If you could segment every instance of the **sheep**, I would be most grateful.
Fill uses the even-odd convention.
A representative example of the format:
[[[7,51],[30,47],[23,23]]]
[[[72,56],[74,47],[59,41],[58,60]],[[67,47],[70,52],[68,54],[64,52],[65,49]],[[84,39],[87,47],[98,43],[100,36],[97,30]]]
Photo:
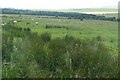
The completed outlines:
[[[3,27],[5,24],[2,24]]]
[[[38,22],[34,22],[36,23],[37,26],[38,24]]]
[[[5,26],[6,24],[7,23],[3,23],[2,26]]]
[[[13,23],[17,23],[16,19],[15,21],[14,19]]]

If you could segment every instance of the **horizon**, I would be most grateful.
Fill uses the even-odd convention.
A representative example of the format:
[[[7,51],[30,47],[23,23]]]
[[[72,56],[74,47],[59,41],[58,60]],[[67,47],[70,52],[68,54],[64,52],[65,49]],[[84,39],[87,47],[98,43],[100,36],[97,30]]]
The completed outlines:
[[[46,10],[52,10],[67,9],[85,9],[89,8],[87,9],[92,8],[112,8],[110,9],[114,8],[112,9],[116,8],[117,10],[118,6],[117,8],[119,0],[104,0],[106,1],[102,0],[96,0],[98,1],[93,0],[89,0],[91,1],[87,0],[82,1],[78,0],[70,0],[72,1],[66,0],[35,0],[37,1],[31,0],[32,1],[25,0],[27,1],[20,0],[18,1],[14,0],[8,1],[10,0],[0,0],[0,3],[2,3],[0,6],[2,8],[8,8],[23,9],[34,9],[39,10],[39,9],[43,10],[41,9]],[[14,3],[16,4],[13,4]]]

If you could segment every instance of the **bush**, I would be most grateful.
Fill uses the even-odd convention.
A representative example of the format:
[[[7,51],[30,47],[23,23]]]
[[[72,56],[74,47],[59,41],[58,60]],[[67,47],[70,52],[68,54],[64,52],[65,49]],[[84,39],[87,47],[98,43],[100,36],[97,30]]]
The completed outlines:
[[[51,39],[51,35],[48,33],[47,32],[42,34],[39,36],[35,33],[29,33],[29,36],[27,32],[26,34],[23,30],[24,37],[23,39],[22,35],[18,37],[19,36],[13,35],[16,33],[20,35],[20,33],[15,31],[13,31],[12,34],[5,34],[2,41],[3,41],[2,46],[3,44],[3,55],[6,57],[2,60],[7,62],[7,57],[8,59],[8,63],[10,58],[12,60],[10,60],[12,64],[8,65],[5,65],[5,63],[3,63],[4,67],[3,68],[3,77],[32,77],[33,79],[33,76],[39,78],[52,78],[50,77],[59,78],[109,78],[114,78],[118,77],[118,60],[117,56],[113,56],[113,55],[100,40],[101,40],[100,37],[90,40],[89,39],[87,40],[82,41],[71,36],[67,35],[63,38],[59,38]],[[16,51],[14,50],[12,50],[14,45],[16,47],[17,47]],[[13,43],[14,38],[19,38],[15,40],[15,43]],[[11,53],[11,55],[7,55],[10,53]],[[8,41],[8,37],[10,37],[9,39]],[[12,65],[12,69],[11,67],[10,65]],[[22,42],[21,40],[22,37]],[[8,74],[10,75],[5,75]],[[10,72],[11,70],[11,74]]]
[[[99,77],[102,78],[109,77],[113,78],[111,77],[117,77],[117,72],[114,72],[117,70],[116,66],[118,65],[113,63],[116,63],[117,62],[113,61],[113,57],[103,44],[92,41],[92,42],[90,41],[88,42],[87,42],[80,44],[84,46],[79,47],[81,46],[75,47],[78,45],[74,46],[73,51],[69,54],[71,54],[72,63],[71,67],[72,65],[73,72],[76,72],[76,73],[74,74],[73,74],[75,78],[75,75],[77,72],[77,75],[80,77],[94,78],[97,77],[95,78]],[[115,64],[113,65],[111,64]],[[78,44],[79,46],[79,43]]]
[[[51,36],[50,33],[46,33],[48,32],[41,34],[41,39],[45,42],[49,42],[51,40]]]
[[[62,77],[62,75],[60,75],[63,71],[64,73],[64,69],[65,71],[67,67],[66,68],[65,55],[65,46],[66,48],[64,41],[62,39],[58,38],[53,40],[52,40],[49,45],[50,52],[49,53],[49,57],[48,55],[49,59],[49,69],[51,73],[52,71],[52,76],[58,77]]]
[[[98,41],[103,41],[103,38],[101,36],[97,36],[96,39]]]

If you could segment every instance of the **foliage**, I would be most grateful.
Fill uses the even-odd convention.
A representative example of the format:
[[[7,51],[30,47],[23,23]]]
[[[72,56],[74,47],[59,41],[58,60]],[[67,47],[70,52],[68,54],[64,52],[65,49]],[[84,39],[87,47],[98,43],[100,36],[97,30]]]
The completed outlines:
[[[21,17],[17,17],[18,15],[8,15],[3,17],[3,23],[7,24],[3,26],[2,33],[2,49],[3,59],[2,57],[3,65],[3,78],[114,78],[118,77],[118,66],[117,43],[117,33],[118,29],[116,25],[117,22],[108,21],[92,20],[86,20],[82,21],[75,19],[55,19],[48,17],[50,18],[41,18],[39,21],[37,17],[32,16],[28,17],[29,16],[22,15]],[[37,20],[41,24],[35,25],[34,25]],[[18,21],[17,23],[13,23],[13,19]],[[47,29],[46,29],[46,25],[51,28]],[[31,24],[26,24],[28,22]],[[30,19],[34,19],[35,20],[30,20]],[[67,28],[69,29],[64,29]],[[114,45],[116,46],[111,46]]]
[[[11,34],[9,34],[9,35],[5,33],[4,36],[6,38],[3,38],[5,42],[3,42],[3,46],[4,56],[8,56],[5,58],[3,56],[3,77],[9,78],[19,78],[17,77],[25,78],[29,77],[46,78],[73,78],[96,78],[100,77],[101,78],[105,78],[109,77],[110,78],[117,77],[118,71],[118,62],[116,57],[111,54],[109,50],[105,47],[105,45],[100,42],[95,40],[96,39],[90,40],[86,40],[82,41],[73,37],[69,36],[67,36],[63,38],[58,38],[50,40],[50,34],[46,33],[42,33],[41,37],[36,34],[29,32],[29,35],[24,36],[26,37],[18,36],[14,36]],[[6,58],[10,57],[10,61],[8,62]],[[27,30],[24,34],[28,34]],[[13,27],[14,34],[16,29],[15,27],[15,31]],[[8,39],[9,41],[11,37],[11,41],[9,43]],[[34,64],[34,66],[31,66],[31,64]],[[46,41],[48,42],[50,43],[46,43]],[[12,51],[8,51],[12,49]],[[6,54],[10,54],[9,56]]]
[[[48,32],[41,34],[41,39],[45,42],[49,42],[51,40],[51,36],[50,33],[46,33]]]

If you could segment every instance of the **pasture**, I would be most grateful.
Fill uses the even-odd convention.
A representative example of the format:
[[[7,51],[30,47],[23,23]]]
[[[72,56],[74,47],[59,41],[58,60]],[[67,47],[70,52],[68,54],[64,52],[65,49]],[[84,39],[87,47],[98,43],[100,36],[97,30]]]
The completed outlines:
[[[109,46],[109,48],[116,49],[118,49],[118,23],[113,21],[96,20],[84,20],[82,21],[78,19],[70,19],[62,18],[64,19],[52,17],[35,16],[30,16],[24,15],[21,17],[18,16],[20,15],[6,15],[9,17],[5,18],[3,16],[3,23],[6,23],[10,21],[15,21],[13,20],[21,21],[14,24],[17,27],[26,28],[30,28],[32,32],[37,32],[35,33],[40,34],[45,32],[49,32],[51,34],[52,38],[59,37],[63,37],[67,35],[74,36],[72,37],[78,38],[83,40],[86,39],[90,39],[98,37],[102,38],[102,43],[103,41],[105,45]],[[61,27],[59,28],[50,27],[52,28],[46,28],[46,25],[57,26]],[[35,23],[38,22],[38,24]]]
[[[10,77],[15,78],[21,78],[19,77],[26,78],[102,78],[117,77],[118,71],[117,73],[118,67],[117,68],[118,63],[117,59],[118,55],[118,22],[116,21],[95,20],[89,19],[69,19],[65,17],[60,17],[50,16],[52,17],[44,16],[20,15],[14,14],[3,14],[2,21],[3,25],[2,27],[3,41],[2,43],[3,47],[2,51],[4,55],[3,56],[3,77],[6,78]]]

